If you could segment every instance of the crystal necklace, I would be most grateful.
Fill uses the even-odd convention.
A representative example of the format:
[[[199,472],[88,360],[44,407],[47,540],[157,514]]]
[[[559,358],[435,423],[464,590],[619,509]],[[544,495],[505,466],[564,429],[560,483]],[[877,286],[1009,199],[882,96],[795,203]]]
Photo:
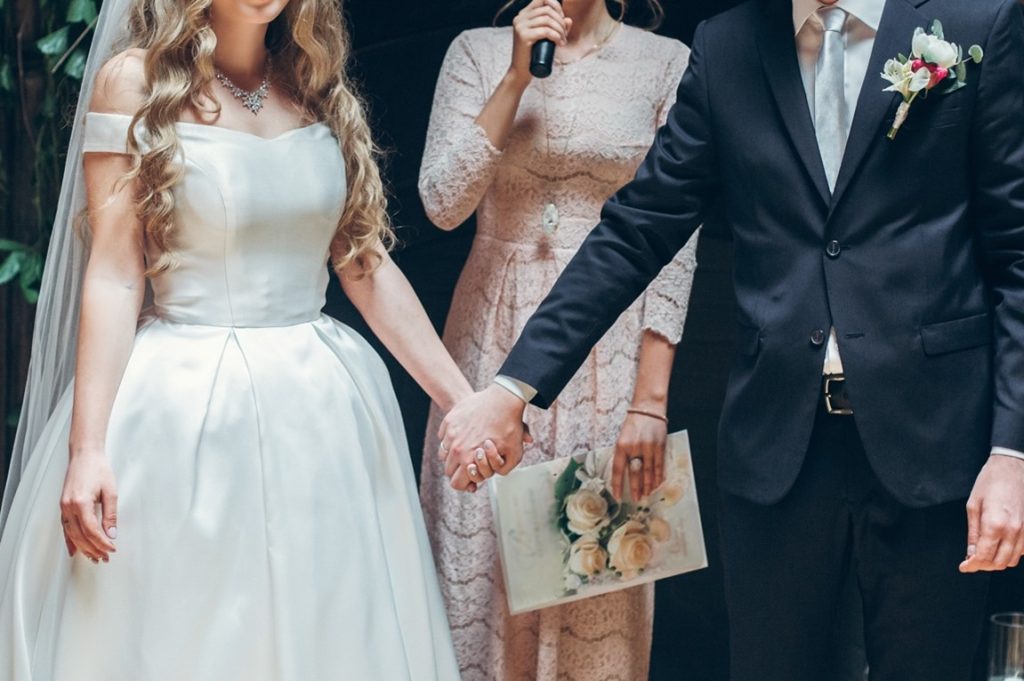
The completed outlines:
[[[248,91],[236,86],[220,69],[215,69],[215,75],[218,81],[235,97],[241,101],[242,105],[254,115],[258,114],[263,107],[263,103],[269,93],[270,85],[271,60],[268,54],[266,61],[264,77],[256,90]]]
[[[558,229],[560,222],[560,214],[554,200],[550,198],[545,205],[541,217],[541,225],[544,233],[550,236]],[[576,63],[605,47],[621,25],[622,21],[617,21],[600,41],[596,43],[576,59],[566,62],[555,60],[556,65],[563,68]],[[546,81],[543,81],[540,88],[543,100],[544,124],[547,158],[551,159],[551,140]],[[579,111],[577,110],[570,124],[563,150],[563,156],[567,153],[579,116]]]

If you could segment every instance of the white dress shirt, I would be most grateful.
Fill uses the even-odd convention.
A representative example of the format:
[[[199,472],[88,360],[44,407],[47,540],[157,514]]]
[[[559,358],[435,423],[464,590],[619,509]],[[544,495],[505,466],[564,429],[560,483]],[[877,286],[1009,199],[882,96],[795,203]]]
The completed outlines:
[[[868,67],[877,31],[880,24],[886,0],[838,0],[830,6],[843,9],[848,15],[845,30],[845,110],[846,135],[848,139],[858,100],[866,79]],[[816,12],[820,7],[827,6],[815,0],[793,0],[793,20],[797,53],[801,75],[812,119],[814,119],[814,95],[816,66],[823,42],[823,26]],[[831,328],[823,370],[824,375],[843,374],[843,369],[835,329]],[[537,390],[524,382],[500,374],[494,381],[528,403],[536,396]],[[991,453],[1024,459],[1024,453],[1001,447],[994,447]],[[877,86],[882,87],[880,77]]]

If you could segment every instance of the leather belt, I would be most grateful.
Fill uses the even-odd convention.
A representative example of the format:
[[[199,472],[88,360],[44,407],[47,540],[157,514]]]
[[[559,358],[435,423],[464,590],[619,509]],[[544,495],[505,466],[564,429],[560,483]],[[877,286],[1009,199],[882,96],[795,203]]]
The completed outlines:
[[[845,382],[845,377],[840,374],[838,375],[827,375],[823,377],[824,406],[828,414],[832,415],[847,416],[853,415],[853,410],[852,403],[847,392]]]

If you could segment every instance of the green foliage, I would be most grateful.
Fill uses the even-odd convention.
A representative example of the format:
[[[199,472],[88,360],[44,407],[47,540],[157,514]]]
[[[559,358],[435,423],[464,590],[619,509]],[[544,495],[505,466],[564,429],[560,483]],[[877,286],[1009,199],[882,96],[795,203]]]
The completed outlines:
[[[84,71],[90,40],[98,12],[99,0],[44,0],[28,10],[29,18],[14,3],[0,0],[0,120],[11,123],[11,135],[4,138],[0,150],[0,222],[10,221],[11,230],[4,234],[21,240],[0,239],[0,285],[16,285],[27,302],[35,303],[57,202],[70,130],[68,115],[75,105]],[[31,191],[12,191],[11,180],[28,178]],[[19,41],[18,30],[28,29]]]

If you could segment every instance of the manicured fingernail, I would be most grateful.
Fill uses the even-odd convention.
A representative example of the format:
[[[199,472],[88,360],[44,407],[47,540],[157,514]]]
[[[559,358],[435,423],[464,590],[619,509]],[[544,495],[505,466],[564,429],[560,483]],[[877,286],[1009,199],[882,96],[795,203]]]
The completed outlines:
[[[114,541],[117,537],[117,528],[115,527],[110,527],[106,532],[107,536]]]
[[[968,545],[967,550],[967,557],[969,558],[973,557],[976,553],[976,545]]]
[[[480,462],[484,461],[486,457],[484,449],[479,448],[475,450],[475,456],[476,460]]]

